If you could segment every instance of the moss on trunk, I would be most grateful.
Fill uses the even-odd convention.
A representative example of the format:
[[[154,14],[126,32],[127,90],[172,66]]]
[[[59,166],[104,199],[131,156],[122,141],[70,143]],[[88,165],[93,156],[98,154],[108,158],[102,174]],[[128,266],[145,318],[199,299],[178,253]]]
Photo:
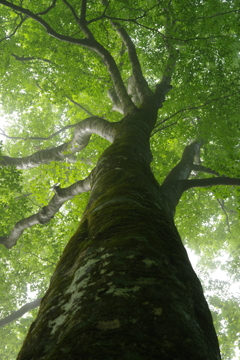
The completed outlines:
[[[123,121],[115,141],[102,155],[94,172],[91,195],[79,228],[67,245],[51,281],[49,289],[42,302],[39,314],[31,328],[17,360],[38,360],[111,359],[142,360],[148,359],[179,360],[215,360],[220,359],[217,340],[213,326],[211,315],[204,297],[201,285],[192,268],[173,221],[171,208],[167,201],[168,196],[155,180],[150,168],[151,155],[148,142],[151,126],[145,125],[153,122],[143,122],[141,117],[143,113],[132,114],[132,121]],[[138,119],[144,125],[139,127]]]

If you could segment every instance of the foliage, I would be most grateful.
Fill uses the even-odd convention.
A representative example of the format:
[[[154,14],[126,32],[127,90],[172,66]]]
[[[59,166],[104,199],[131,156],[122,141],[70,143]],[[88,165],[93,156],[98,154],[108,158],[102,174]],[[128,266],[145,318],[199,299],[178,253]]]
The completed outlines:
[[[105,12],[108,16],[119,19],[134,41],[144,74],[152,89],[161,78],[168,59],[168,46],[174,46],[179,53],[172,79],[173,88],[159,113],[157,127],[151,139],[153,158],[152,169],[159,183],[179,160],[183,147],[197,137],[205,140],[201,157],[203,163],[223,175],[239,177],[240,130],[239,123],[239,69],[238,16],[237,1],[156,1],[111,1]],[[111,79],[101,58],[94,53],[80,46],[61,41],[48,35],[42,26],[1,4],[1,27],[0,31],[1,49],[0,81],[2,90],[0,100],[8,126],[5,130],[9,136],[27,139],[10,139],[3,144],[3,153],[15,157],[26,156],[38,150],[57,146],[71,138],[72,129],[61,133],[48,140],[31,140],[30,137],[47,137],[68,124],[74,124],[85,118],[87,112],[104,117],[110,121],[119,121],[122,115],[113,111],[107,92],[112,86]],[[239,294],[222,296],[229,287],[228,282],[210,282],[207,273],[222,266],[231,283],[238,282],[237,269],[239,265],[239,218],[240,200],[239,189],[221,187],[201,190],[189,190],[182,199],[177,210],[176,222],[185,244],[201,257],[199,274],[204,283],[220,338],[224,360],[232,359],[240,321],[237,309]],[[26,231],[15,248],[11,252],[1,247],[1,317],[6,316],[33,296],[43,295],[54,267],[67,241],[76,228],[89,195],[83,194],[66,204],[50,224]],[[1,233],[8,233],[17,221],[36,212],[49,201],[53,194],[52,185],[59,183],[64,187],[86,177],[107,145],[106,141],[93,136],[88,147],[78,155],[76,163],[56,162],[23,171],[7,168],[0,168],[0,195]],[[92,22],[88,25],[99,42],[107,48],[115,59],[125,82],[131,74],[130,66],[126,50],[107,18],[102,17],[105,8],[100,1],[87,1],[87,19]],[[71,11],[64,0],[59,2],[42,17],[56,31],[64,35],[82,39],[82,35]],[[28,316],[1,329],[1,359],[14,359],[32,317]],[[38,13],[50,7],[50,1],[19,1],[13,3]],[[72,0],[71,4],[78,13],[79,1]],[[227,261],[222,263],[223,252]]]

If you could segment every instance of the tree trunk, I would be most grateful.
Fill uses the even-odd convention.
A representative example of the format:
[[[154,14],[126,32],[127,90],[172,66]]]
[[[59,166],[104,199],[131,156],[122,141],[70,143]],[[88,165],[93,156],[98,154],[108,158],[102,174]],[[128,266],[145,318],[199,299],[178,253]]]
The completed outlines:
[[[157,114],[138,109],[121,122],[114,141],[100,158],[93,174],[91,196],[78,230],[73,236],[66,247],[51,281],[49,289],[42,301],[38,317],[31,327],[17,360],[61,359],[68,360],[122,359],[131,360],[145,359],[182,360],[215,360],[220,359],[218,344],[210,313],[199,281],[194,272],[173,221],[172,201],[168,202],[171,197],[156,181],[150,169],[151,156],[148,139]]]

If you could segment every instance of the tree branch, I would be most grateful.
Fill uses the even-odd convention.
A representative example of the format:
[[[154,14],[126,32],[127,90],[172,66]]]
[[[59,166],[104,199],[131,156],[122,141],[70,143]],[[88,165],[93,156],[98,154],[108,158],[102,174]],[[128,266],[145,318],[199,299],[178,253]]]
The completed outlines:
[[[165,184],[169,182],[175,182],[178,180],[188,179],[190,175],[193,168],[194,157],[198,154],[202,145],[202,142],[196,141],[194,141],[194,142],[187,146],[185,148],[183,152],[182,157],[180,161],[169,173],[166,177],[163,182],[163,184]]]
[[[235,186],[240,186],[240,180],[239,178],[221,177],[216,177],[214,178],[196,179],[182,180],[183,182],[183,191],[185,191],[191,188],[198,187],[208,187],[220,185]]]
[[[23,56],[21,57],[13,53],[11,55],[18,61],[25,61],[38,60],[49,63],[51,63],[51,61],[47,59],[38,58],[32,57],[25,57]]]
[[[159,126],[160,126],[165,122],[169,120],[173,117],[180,113],[185,111],[189,111],[204,107],[212,103],[213,102],[228,98],[232,96],[234,96],[240,93],[240,91],[236,91],[238,92],[234,92],[234,93],[210,100],[201,105],[194,105],[194,106],[182,109],[171,115],[167,118],[159,122],[155,127],[156,130]],[[156,133],[155,131],[154,133]]]
[[[44,15],[48,13],[49,11],[55,7],[57,0],[53,0],[51,5],[45,10],[36,14],[37,15]]]
[[[235,9],[237,10],[226,11],[228,12],[217,13],[213,15],[207,16],[198,17],[198,18],[196,19],[201,20],[208,18],[211,18],[224,15],[231,13],[235,13],[240,12],[240,9]]]
[[[10,8],[20,13],[25,14],[27,18],[31,18],[37,22],[44,28],[48,35],[49,35],[61,41],[83,46],[89,48],[91,48],[91,42],[87,39],[78,39],[65,35],[63,35],[57,32],[44,20],[37,14],[35,14],[28,9],[22,7],[11,3],[5,0],[0,0],[0,4],[1,4]]]
[[[229,222],[229,218],[226,210],[224,204],[224,200],[222,199],[217,199],[217,201],[220,206],[222,210],[225,215],[227,228],[228,228],[228,232],[231,233],[231,230]]]
[[[19,169],[27,169],[31,168],[36,167],[41,164],[45,164],[54,161],[63,161],[68,159],[71,155],[80,151],[88,145],[90,138],[92,134],[96,134],[111,142],[113,142],[115,134],[115,130],[119,123],[111,123],[101,118],[97,117],[91,117],[85,119],[74,125],[75,128],[72,140],[63,144],[59,146],[47,149],[41,150],[29,156],[21,158],[14,158],[6,156],[1,155],[0,166],[4,167],[9,166],[15,166]]]
[[[193,167],[193,163],[196,156],[200,151],[200,147],[202,146],[202,142],[198,141],[194,141],[194,142],[187,146],[185,148],[183,152],[182,157],[178,164],[171,170],[164,180],[161,186],[164,195],[166,195],[166,208],[172,216],[174,216],[176,207],[184,191],[185,181],[187,182],[187,180],[191,173]]]
[[[121,38],[127,49],[130,61],[132,68],[132,74],[135,87],[138,97],[140,100],[140,104],[149,103],[149,101],[153,100],[153,94],[149,87],[147,82],[143,75],[140,63],[137,54],[135,46],[133,42],[128,34],[124,28],[118,23],[111,20],[110,21],[113,27],[117,32]]]
[[[0,320],[0,328],[16,320],[21,317],[27,312],[36,308],[39,307],[42,298],[38,298],[26,304],[16,311],[13,312],[8,316],[3,319]]]
[[[86,36],[91,42],[91,46],[88,47],[94,51],[99,55],[100,55],[104,62],[107,67],[109,73],[111,77],[114,87],[115,92],[121,104],[122,109],[124,114],[126,114],[136,108],[127,92],[126,88],[124,84],[119,70],[114,59],[107,49],[100,44],[94,37],[87,25],[86,16],[86,0],[82,0],[81,8],[80,23],[80,27],[83,32]]]
[[[3,40],[9,39],[13,36],[14,36],[17,31],[21,26],[26,19],[27,21],[27,17],[23,17],[25,18],[21,18],[21,20],[14,30],[10,35],[6,36],[0,40],[0,42],[5,41]],[[1,5],[1,1],[0,3]]]
[[[165,41],[166,47],[168,51],[168,59],[166,63],[160,83],[156,85],[155,95],[158,103],[158,107],[160,108],[162,107],[162,103],[165,101],[165,97],[168,92],[172,89],[171,82],[172,75],[176,64],[177,59],[179,55],[179,51],[173,46],[169,40],[170,39],[166,39]],[[165,14],[166,18],[166,37],[168,38],[174,28],[174,23],[169,15],[169,11],[166,9],[164,9]]]
[[[24,14],[28,17],[31,18],[40,24],[46,30],[47,34],[59,40],[81,46],[90,49],[98,54],[102,59],[107,67],[109,73],[113,82],[115,90],[120,100],[124,110],[125,115],[126,114],[136,108],[128,94],[122,79],[118,68],[112,56],[105,47],[100,44],[93,36],[91,32],[87,27],[85,19],[85,13],[84,8],[85,0],[82,1],[82,9],[80,19],[80,27],[87,37],[88,38],[82,39],[78,39],[65,35],[63,35],[57,32],[44,20],[29,10],[11,3],[5,0],[0,0],[0,4],[4,5],[14,10]]]
[[[7,137],[8,139],[17,140],[25,140],[23,141],[38,140],[43,141],[52,139],[53,137],[70,128],[73,128],[80,123],[75,123],[77,124],[70,124],[65,126],[59,130],[50,135],[51,136],[45,137],[20,137],[10,136],[6,134],[3,130],[4,129],[0,129],[0,134],[3,136]]]
[[[63,0],[64,4],[65,3],[72,13],[78,25],[79,25],[79,21],[80,19],[77,15],[74,9],[71,4],[69,4],[67,0]]]
[[[74,100],[70,98],[71,97],[65,95],[66,98],[75,105],[79,107],[83,110],[90,116],[94,116],[92,113],[83,106]]]
[[[218,176],[219,176],[219,173],[215,171],[210,168],[206,167],[202,165],[197,164],[193,164],[192,169],[194,171],[198,171],[207,173],[212,174]]]
[[[3,244],[8,250],[15,245],[25,229],[29,228],[37,224],[45,224],[49,222],[59,210],[66,201],[71,199],[75,196],[81,193],[85,192],[90,191],[91,187],[90,183],[91,179],[91,173],[88,177],[83,180],[81,180],[66,188],[62,188],[55,186],[56,193],[50,201],[48,205],[43,207],[39,212],[35,214],[16,223],[11,233],[7,236],[0,236],[0,244]]]

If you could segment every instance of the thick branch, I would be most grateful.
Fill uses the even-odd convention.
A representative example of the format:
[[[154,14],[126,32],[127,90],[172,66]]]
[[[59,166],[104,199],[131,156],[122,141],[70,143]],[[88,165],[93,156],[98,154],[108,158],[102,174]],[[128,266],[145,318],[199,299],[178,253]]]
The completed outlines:
[[[159,84],[157,84],[155,94],[156,98],[158,102],[158,107],[160,108],[162,107],[162,103],[165,101],[165,97],[168,92],[172,89],[171,83],[171,79],[176,63],[178,56],[178,50],[174,47],[170,41],[166,39],[165,42],[166,47],[168,51],[168,59],[163,72],[162,78]],[[172,34],[173,31],[175,26],[175,21],[173,21],[170,14],[169,9],[168,10],[167,7],[163,9],[165,14],[166,19],[166,23],[165,27],[166,37],[167,37]]]
[[[71,199],[75,196],[81,193],[86,192],[91,190],[90,182],[91,178],[91,173],[88,177],[83,180],[81,180],[66,188],[55,187],[56,194],[52,198],[47,206],[45,206],[37,213],[16,223],[14,227],[9,236],[0,236],[0,244],[3,244],[8,250],[15,245],[25,229],[29,228],[37,224],[45,224],[49,222],[59,210],[66,201]]]
[[[169,53],[169,57],[165,67],[160,83],[156,85],[155,95],[157,100],[158,106],[160,108],[162,107],[162,103],[165,101],[165,97],[168,92],[172,89],[171,83],[171,79],[174,69],[178,55],[178,51],[172,46],[167,46]]]
[[[223,185],[240,186],[240,179],[236,178],[222,177],[215,177],[217,178],[195,179],[178,179],[169,181],[165,183],[161,186],[163,194],[165,198],[166,208],[172,216],[174,216],[176,207],[183,193],[183,192],[195,187],[208,187],[212,186]]]
[[[166,196],[166,207],[171,215],[174,216],[176,207],[184,191],[184,182],[190,176],[193,166],[194,159],[199,152],[202,142],[196,141],[185,147],[180,161],[169,173],[164,180],[161,186],[164,196]]]
[[[166,177],[164,180],[163,184],[170,182],[174,182],[178,180],[188,179],[193,168],[194,157],[199,153],[202,142],[194,141],[196,142],[191,143],[190,145],[186,146],[183,152],[182,157],[180,161],[170,172]]]
[[[0,320],[0,328],[16,320],[21,317],[27,312],[36,308],[39,307],[42,298],[38,298],[26,304],[16,311],[13,312],[8,316],[3,319]]]
[[[147,103],[148,103],[153,100],[153,94],[149,87],[147,82],[143,75],[140,63],[137,54],[135,46],[133,42],[130,37],[126,31],[119,23],[111,21],[111,23],[114,28],[120,36],[127,49],[129,58],[132,66],[132,74],[137,94],[140,100],[140,104]]]
[[[45,164],[54,161],[62,161],[66,160],[73,154],[80,151],[86,147],[89,141],[92,134],[96,134],[102,137],[111,142],[113,142],[115,134],[117,123],[111,123],[101,118],[97,117],[90,117],[79,122],[75,127],[73,138],[71,141],[62,144],[62,145],[55,147],[38,151],[35,153],[29,156],[21,158],[14,158],[6,156],[1,156],[0,166],[15,166],[19,169],[27,169],[31,168],[36,167],[41,164]]]

